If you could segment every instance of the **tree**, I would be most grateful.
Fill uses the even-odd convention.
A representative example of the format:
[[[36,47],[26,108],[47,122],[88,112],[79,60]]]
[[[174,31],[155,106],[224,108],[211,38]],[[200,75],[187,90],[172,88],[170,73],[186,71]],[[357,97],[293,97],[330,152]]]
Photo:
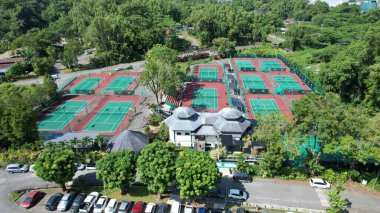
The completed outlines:
[[[136,156],[133,151],[125,150],[107,154],[99,160],[96,163],[98,171],[96,175],[98,179],[102,180],[105,188],[120,188],[123,192],[123,190],[128,183],[129,182],[135,181],[136,163]]]
[[[45,181],[54,182],[58,184],[62,187],[62,190],[66,190],[65,183],[72,180],[77,170],[75,163],[75,156],[74,152],[68,149],[45,149],[39,156],[36,161],[34,168],[36,175],[41,178]]]
[[[210,190],[216,187],[217,184],[220,183],[221,175],[214,160],[209,157],[206,152],[201,152],[194,150],[186,150],[181,152],[177,160],[176,165],[176,178],[180,192],[180,197],[185,198],[194,198],[198,196],[204,195]]]
[[[54,98],[56,94],[58,88],[57,85],[51,75],[48,74],[44,76],[43,83],[43,87],[46,92],[50,98]]]
[[[53,67],[53,63],[48,58],[44,57],[35,57],[32,59],[32,63],[33,71],[34,73],[39,76],[49,74],[51,73]]]
[[[145,56],[146,62],[145,68],[142,74],[141,83],[146,86],[155,94],[156,98],[157,104],[160,104],[162,93],[170,94],[170,92],[176,91],[181,82],[179,71],[175,65],[177,57],[177,52],[165,46],[161,45],[157,45],[150,49]]]
[[[342,183],[339,183],[336,189],[330,190],[327,193],[330,199],[330,208],[326,211],[329,213],[340,213],[345,212],[346,209],[348,205],[348,201],[342,198],[342,194],[344,191],[344,187]]]
[[[224,57],[235,54],[236,52],[236,42],[232,41],[231,42],[228,38],[224,38],[223,37],[219,38],[215,38],[212,42],[212,45],[213,43],[212,49],[218,52],[218,54]]]
[[[62,59],[62,63],[70,69],[71,69],[78,66],[78,58],[77,58],[82,52],[82,47],[78,40],[74,39],[70,40],[69,41],[64,47],[64,50]]]
[[[156,141],[153,143],[148,145],[142,150],[141,154],[138,158],[137,163],[137,169],[140,175],[142,183],[147,184],[149,190],[158,193],[158,199],[161,200],[161,193],[165,192],[173,183],[173,181],[175,178],[175,166],[176,154],[175,152],[176,148],[174,144],[169,142]]]

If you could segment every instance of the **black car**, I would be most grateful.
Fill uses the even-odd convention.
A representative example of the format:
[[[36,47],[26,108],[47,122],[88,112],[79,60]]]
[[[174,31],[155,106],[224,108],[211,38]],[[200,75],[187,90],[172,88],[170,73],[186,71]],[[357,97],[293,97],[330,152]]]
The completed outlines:
[[[159,204],[156,210],[156,213],[168,213],[169,211],[169,205],[167,204]]]
[[[78,212],[79,207],[82,203],[84,200],[86,196],[85,193],[81,193],[77,195],[74,200],[71,206],[70,211],[70,212],[74,213]]]
[[[52,195],[47,202],[45,206],[45,209],[49,211],[55,211],[57,208],[59,202],[63,196],[63,194],[61,193],[57,193],[53,195]]]
[[[219,186],[213,189],[209,192],[210,196],[213,197],[221,199],[225,198],[225,189]]]

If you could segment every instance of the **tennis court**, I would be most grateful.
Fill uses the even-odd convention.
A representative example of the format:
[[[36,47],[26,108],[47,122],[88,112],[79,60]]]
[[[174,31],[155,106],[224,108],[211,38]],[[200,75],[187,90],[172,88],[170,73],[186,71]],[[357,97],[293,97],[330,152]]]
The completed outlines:
[[[55,110],[42,120],[38,125],[38,129],[41,130],[62,130],[71,120],[89,104],[89,101],[85,101],[80,100],[82,101],[66,101]]]
[[[281,71],[285,69],[277,62],[279,61],[273,60],[263,60],[261,61],[262,63],[261,70],[264,71],[269,71],[267,70],[274,71]]]
[[[216,88],[199,88],[194,91],[194,97],[192,103],[193,108],[218,108],[218,92]]]
[[[136,78],[133,76],[118,76],[105,88],[101,91],[106,92],[121,91],[125,91],[131,83]]]
[[[250,103],[254,114],[255,114],[255,116],[261,115],[262,116],[272,113],[276,113],[280,112],[279,108],[278,108],[277,104],[274,99],[250,99]]]
[[[262,76],[254,75],[242,75],[241,77],[243,82],[244,88],[254,90],[263,89],[267,89],[261,77]]]
[[[72,88],[70,89],[70,93],[73,94],[81,94],[84,92],[82,91],[87,91],[91,90],[103,80],[103,78],[86,78],[78,84]]]
[[[130,108],[133,104],[133,102],[128,102],[124,101],[120,102],[114,101],[110,101],[103,107],[101,111],[97,113],[95,117],[90,121],[84,129],[86,131],[110,132],[114,132],[120,124],[123,119],[126,115]]]
[[[202,80],[217,80],[218,78],[218,69],[216,68],[200,68],[199,73],[199,79]]]
[[[255,70],[255,67],[251,60],[235,60],[235,62],[238,68],[238,70],[244,70],[251,71]]]
[[[284,90],[304,90],[292,76],[289,76],[275,75],[274,78],[278,83]]]

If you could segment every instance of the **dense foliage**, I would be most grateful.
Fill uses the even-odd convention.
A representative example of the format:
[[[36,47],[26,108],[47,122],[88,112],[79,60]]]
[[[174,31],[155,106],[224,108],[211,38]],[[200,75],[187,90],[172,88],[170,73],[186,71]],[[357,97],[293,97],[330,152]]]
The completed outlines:
[[[148,188],[150,191],[158,193],[159,199],[161,193],[163,193],[169,189],[172,185],[175,178],[175,167],[176,153],[175,151],[176,147],[173,143],[167,142],[157,141],[151,144],[150,144],[145,147],[138,158],[137,163],[137,169],[140,175],[141,181],[142,183],[147,184]]]
[[[71,181],[77,171],[77,167],[75,165],[76,161],[74,151],[67,149],[45,149],[39,156],[36,161],[34,168],[36,175],[45,181],[58,183],[64,191],[66,189],[65,184],[66,182]]]

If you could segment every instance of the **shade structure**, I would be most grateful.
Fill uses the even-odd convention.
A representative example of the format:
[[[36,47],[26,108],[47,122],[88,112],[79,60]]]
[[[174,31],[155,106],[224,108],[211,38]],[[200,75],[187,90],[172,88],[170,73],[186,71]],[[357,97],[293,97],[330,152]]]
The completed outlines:
[[[142,149],[148,144],[149,144],[149,137],[142,133],[137,131],[126,130],[117,135],[110,139],[109,143],[108,144],[110,152],[116,152],[122,150],[127,150],[134,151],[136,154],[141,152]]]

